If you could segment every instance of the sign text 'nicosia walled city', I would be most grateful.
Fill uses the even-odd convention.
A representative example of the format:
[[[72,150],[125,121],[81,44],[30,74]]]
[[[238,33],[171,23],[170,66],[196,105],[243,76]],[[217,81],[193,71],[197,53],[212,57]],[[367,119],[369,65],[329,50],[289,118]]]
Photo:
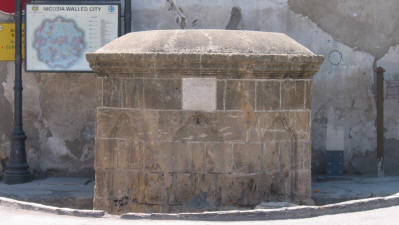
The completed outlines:
[[[100,12],[102,8],[97,6],[44,6],[43,9],[43,11],[74,11],[79,12],[77,11],[92,12]]]

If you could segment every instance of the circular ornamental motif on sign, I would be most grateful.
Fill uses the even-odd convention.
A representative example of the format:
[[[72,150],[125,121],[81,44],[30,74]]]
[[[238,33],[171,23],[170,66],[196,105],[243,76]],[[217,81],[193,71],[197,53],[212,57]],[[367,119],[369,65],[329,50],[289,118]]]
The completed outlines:
[[[67,19],[63,17],[58,17],[52,20],[46,19],[41,24],[34,32],[34,39],[33,46],[37,53],[38,59],[53,69],[67,69],[74,65],[83,54],[84,53],[85,45],[84,36],[85,34],[83,30],[77,26],[76,22],[71,19]]]

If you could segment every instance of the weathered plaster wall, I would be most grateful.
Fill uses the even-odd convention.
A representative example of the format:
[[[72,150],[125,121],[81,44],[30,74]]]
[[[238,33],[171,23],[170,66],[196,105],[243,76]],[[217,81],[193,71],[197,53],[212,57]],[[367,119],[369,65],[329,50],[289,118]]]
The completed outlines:
[[[28,137],[26,144],[28,163],[36,176],[42,176],[46,174],[82,176],[89,177],[93,175],[93,155],[95,128],[95,95],[94,90],[95,80],[93,74],[73,74],[29,73],[23,72],[24,89],[23,96],[23,109],[24,129]],[[13,108],[14,62],[0,62],[0,158],[6,163],[10,147],[9,135],[11,134],[13,117],[12,116]],[[12,21],[11,17],[0,14],[0,21]]]
[[[1,85],[0,86],[0,175],[6,162],[6,158],[8,157],[8,152],[10,147],[9,136],[11,132],[12,128],[12,114],[13,112],[11,104],[5,96],[6,91],[4,87]],[[4,83],[9,75],[8,66],[8,62],[0,62],[0,85]],[[0,22],[11,22],[11,17],[1,14],[0,15]]]
[[[384,66],[387,71],[387,80],[399,79],[399,69],[397,62],[399,58],[399,24],[394,21],[399,21],[399,2],[395,0],[332,0],[328,1],[308,0],[164,0],[132,0],[133,12],[133,31],[158,29],[224,28],[284,32],[314,52],[324,55],[326,59],[319,73],[313,78],[313,125],[312,129],[313,147],[313,172],[322,174],[325,164],[324,157],[328,142],[344,142],[346,171],[353,173],[373,173],[376,167],[376,144],[374,78],[374,69],[378,66]],[[25,74],[24,107],[25,129],[29,137],[27,144],[29,161],[32,167],[39,171],[54,170],[65,173],[88,174],[92,171],[94,132],[94,111],[95,93],[92,87],[94,80],[91,74]],[[0,62],[0,117],[0,152],[7,152],[9,144],[7,137],[11,128],[13,66],[12,62]],[[385,129],[387,173],[394,173],[399,157],[399,152],[396,147],[399,143],[399,117],[397,116],[399,96],[391,96],[385,100]],[[333,139],[327,136],[327,130],[331,130],[343,135],[343,139]],[[0,15],[0,22],[11,18]]]
[[[156,0],[143,2],[136,0],[133,5],[134,30],[163,29],[179,28],[181,20],[175,21],[175,17],[181,17],[181,11],[185,19],[186,28],[218,28],[243,29],[282,32],[286,33],[316,53],[324,55],[326,59],[319,73],[314,77],[312,114],[313,122],[312,132],[313,144],[313,172],[318,173],[324,172],[325,163],[324,159],[328,141],[335,146],[344,146],[345,154],[345,168],[348,173],[374,173],[376,169],[376,144],[374,70],[377,66],[384,66],[387,70],[387,79],[398,79],[399,69],[396,62],[398,58],[399,49],[394,46],[399,43],[399,25],[392,21],[397,21],[399,16],[396,12],[399,6],[399,2],[392,0],[387,1],[337,0],[326,1],[308,0],[296,0],[250,1],[241,0],[231,1],[224,0],[214,1],[173,1],[176,5],[168,10],[169,5]],[[394,174],[399,156],[395,146],[399,138],[398,126],[398,116],[395,115],[397,98],[385,100],[386,173]],[[327,129],[335,131],[343,136],[342,138],[327,137]],[[178,12],[173,8],[181,8]]]

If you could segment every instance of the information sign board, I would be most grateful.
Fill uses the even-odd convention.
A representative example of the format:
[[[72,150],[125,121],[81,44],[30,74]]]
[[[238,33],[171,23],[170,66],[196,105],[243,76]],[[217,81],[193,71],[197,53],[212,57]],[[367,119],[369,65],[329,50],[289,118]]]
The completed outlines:
[[[108,4],[99,4],[86,2],[82,2],[78,4],[47,4],[43,3],[39,4],[27,4],[26,9],[26,71],[43,71],[60,72],[69,71],[74,72],[79,71],[83,72],[91,70],[85,56],[86,52],[93,52],[119,36],[119,31],[120,5],[116,3]]]
[[[15,23],[0,23],[0,61],[11,61],[15,60]],[[25,54],[24,47],[24,43],[22,46],[22,56],[23,58]],[[22,39],[24,39],[24,23],[22,26]]]

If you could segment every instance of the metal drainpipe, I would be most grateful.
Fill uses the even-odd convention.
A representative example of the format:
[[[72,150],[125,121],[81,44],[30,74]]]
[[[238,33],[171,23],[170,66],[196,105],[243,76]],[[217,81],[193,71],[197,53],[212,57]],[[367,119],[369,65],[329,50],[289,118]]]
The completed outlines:
[[[384,175],[384,110],[383,112],[384,106],[384,74],[385,70],[381,67],[376,68],[377,78],[377,123],[376,121],[377,129],[377,176],[379,177],[383,177]]]

